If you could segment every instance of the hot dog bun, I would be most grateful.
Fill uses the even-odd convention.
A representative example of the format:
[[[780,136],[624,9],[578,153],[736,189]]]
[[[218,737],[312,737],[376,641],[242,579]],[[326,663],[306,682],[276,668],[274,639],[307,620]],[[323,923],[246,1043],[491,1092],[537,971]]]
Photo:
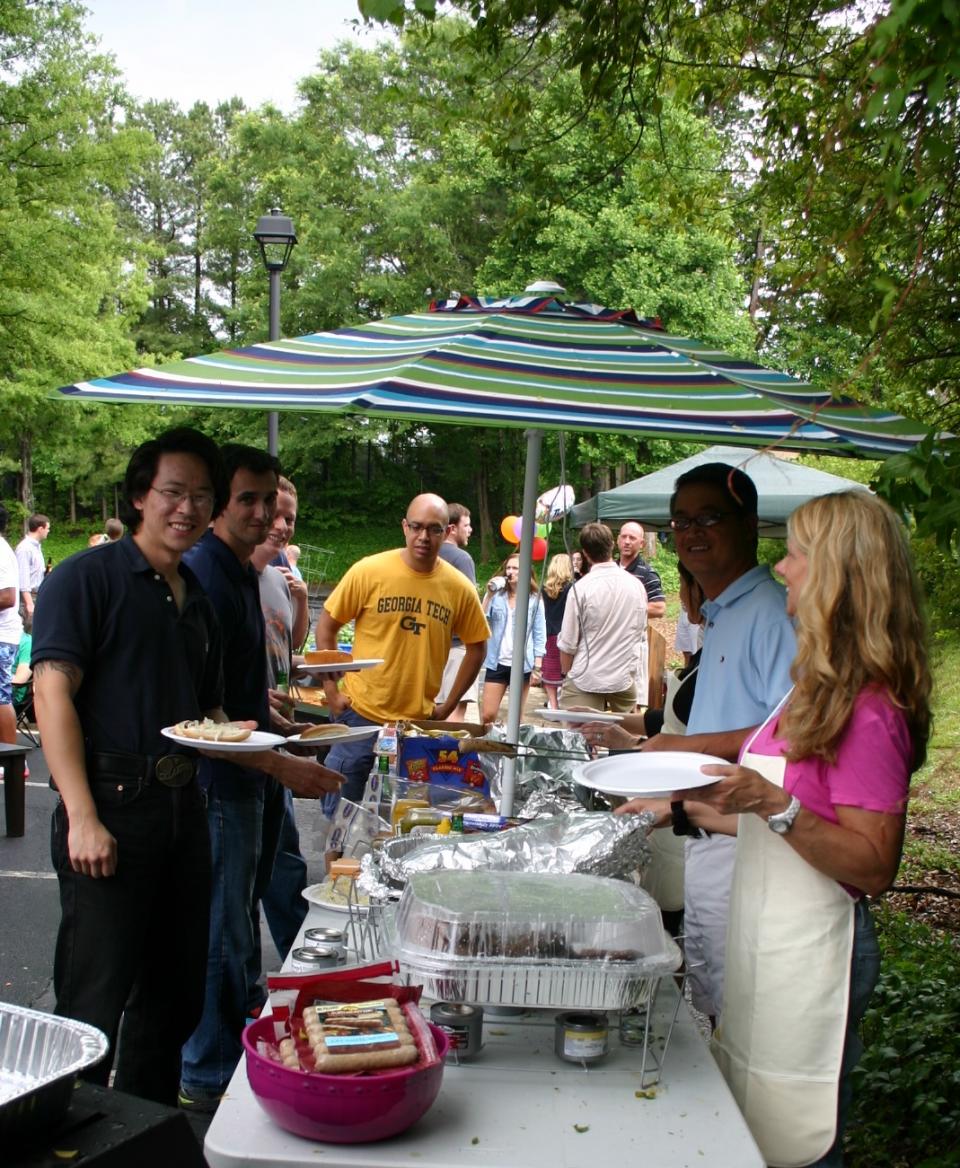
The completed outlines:
[[[344,728],[340,723],[318,723],[302,731],[299,736],[301,741],[312,739],[319,739],[331,735],[335,736],[343,734]]]
[[[251,730],[247,727],[231,722],[219,723],[205,717],[202,721],[194,720],[186,720],[175,725],[172,729],[178,736],[213,742],[239,742],[250,738]]]
[[[325,664],[348,663],[353,661],[352,653],[331,649],[307,650],[304,655],[304,662],[310,665]]]

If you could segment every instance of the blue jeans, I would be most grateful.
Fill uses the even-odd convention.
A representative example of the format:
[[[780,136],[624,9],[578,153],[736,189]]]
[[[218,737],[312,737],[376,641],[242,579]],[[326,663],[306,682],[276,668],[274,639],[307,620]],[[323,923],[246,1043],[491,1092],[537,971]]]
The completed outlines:
[[[53,964],[57,1014],[98,1026],[110,1039],[112,1053],[82,1076],[105,1087],[116,1052],[116,1089],[170,1106],[176,1105],[182,1045],[202,1016],[210,895],[210,846],[202,795],[195,781],[177,789],[130,780],[100,781],[91,773],[91,786],[100,820],[118,842],[116,875],[94,879],[71,869],[67,845],[68,821],[63,801],[57,803],[51,822],[51,854],[59,883],[62,916]]]
[[[880,952],[873,919],[865,898],[861,898],[855,906],[854,937],[850,979],[850,993],[845,1041],[839,1086],[837,1131],[834,1143],[824,1156],[812,1164],[809,1168],[843,1168],[842,1139],[852,1100],[851,1074],[862,1056],[863,1046],[859,1033],[859,1024],[866,1010],[879,976],[880,966]]]
[[[185,1094],[192,1097],[219,1096],[225,1090],[242,1053],[241,1034],[259,971],[259,929],[254,926],[254,905],[270,879],[280,820],[273,807],[279,798],[275,781],[267,778],[265,785],[252,780],[247,784],[213,784],[209,787],[207,813],[213,872],[204,1008],[200,1023],[183,1047],[181,1081]]]
[[[283,812],[276,855],[270,882],[261,899],[262,908],[274,943],[281,958],[285,957],[293,946],[307,911],[307,903],[301,895],[307,883],[307,864],[302,854],[295,818],[293,798],[289,790],[283,789]]]
[[[328,817],[332,815],[341,797],[357,802],[362,798],[370,772],[374,765],[376,736],[333,744],[323,764],[345,775],[346,779],[339,792],[324,796],[323,805],[325,813]],[[372,726],[378,724],[363,717],[349,707],[335,720],[341,724],[348,726]]]

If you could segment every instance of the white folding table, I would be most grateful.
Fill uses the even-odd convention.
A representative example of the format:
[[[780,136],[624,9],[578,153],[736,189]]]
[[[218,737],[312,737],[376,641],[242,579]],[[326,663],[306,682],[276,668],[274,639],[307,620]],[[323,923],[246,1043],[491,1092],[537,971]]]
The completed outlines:
[[[269,1119],[249,1087],[242,1060],[207,1133],[204,1151],[210,1168],[291,1168],[318,1164],[328,1168],[577,1168],[646,1164],[654,1168],[763,1168],[764,1162],[685,1003],[681,1000],[659,1084],[647,1095],[640,1080],[642,1048],[622,1045],[612,1024],[609,1056],[588,1069],[560,1060],[554,1052],[554,1011],[533,1011],[507,1018],[485,1012],[483,1048],[473,1060],[446,1065],[439,1097],[427,1114],[407,1132],[386,1141],[367,1144],[319,1144],[287,1133]],[[662,982],[651,1022],[654,1034],[665,1035],[677,1005],[677,991],[672,978]],[[304,926],[345,926],[347,917],[312,906]]]

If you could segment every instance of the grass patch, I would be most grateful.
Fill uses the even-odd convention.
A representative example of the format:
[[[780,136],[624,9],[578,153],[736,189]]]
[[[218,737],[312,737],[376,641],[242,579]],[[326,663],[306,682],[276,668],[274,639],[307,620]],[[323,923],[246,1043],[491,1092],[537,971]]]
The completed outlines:
[[[934,872],[960,874],[960,856],[953,847],[938,841],[908,836],[905,841],[903,857],[897,879],[897,884],[909,884],[921,881],[929,882],[930,877]]]

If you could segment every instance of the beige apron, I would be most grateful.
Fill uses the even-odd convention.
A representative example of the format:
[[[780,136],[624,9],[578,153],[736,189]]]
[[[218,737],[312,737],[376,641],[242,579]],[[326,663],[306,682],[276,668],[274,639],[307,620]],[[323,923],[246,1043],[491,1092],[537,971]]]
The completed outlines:
[[[721,1020],[713,1041],[714,1055],[768,1165],[791,1168],[810,1164],[825,1154],[835,1140],[839,1078],[845,1038],[854,927],[854,901],[837,882],[816,871],[757,815],[740,815],[728,932],[725,991]],[[787,760],[750,753],[752,737],[740,762],[782,787]]]
[[[686,837],[674,835],[670,827],[651,831],[649,839],[652,856],[639,883],[655,900],[664,911],[681,911],[684,906],[684,873]],[[677,670],[667,674],[667,688],[664,709],[663,733],[684,734],[687,727],[677,717],[674,711],[673,702],[681,683]]]

